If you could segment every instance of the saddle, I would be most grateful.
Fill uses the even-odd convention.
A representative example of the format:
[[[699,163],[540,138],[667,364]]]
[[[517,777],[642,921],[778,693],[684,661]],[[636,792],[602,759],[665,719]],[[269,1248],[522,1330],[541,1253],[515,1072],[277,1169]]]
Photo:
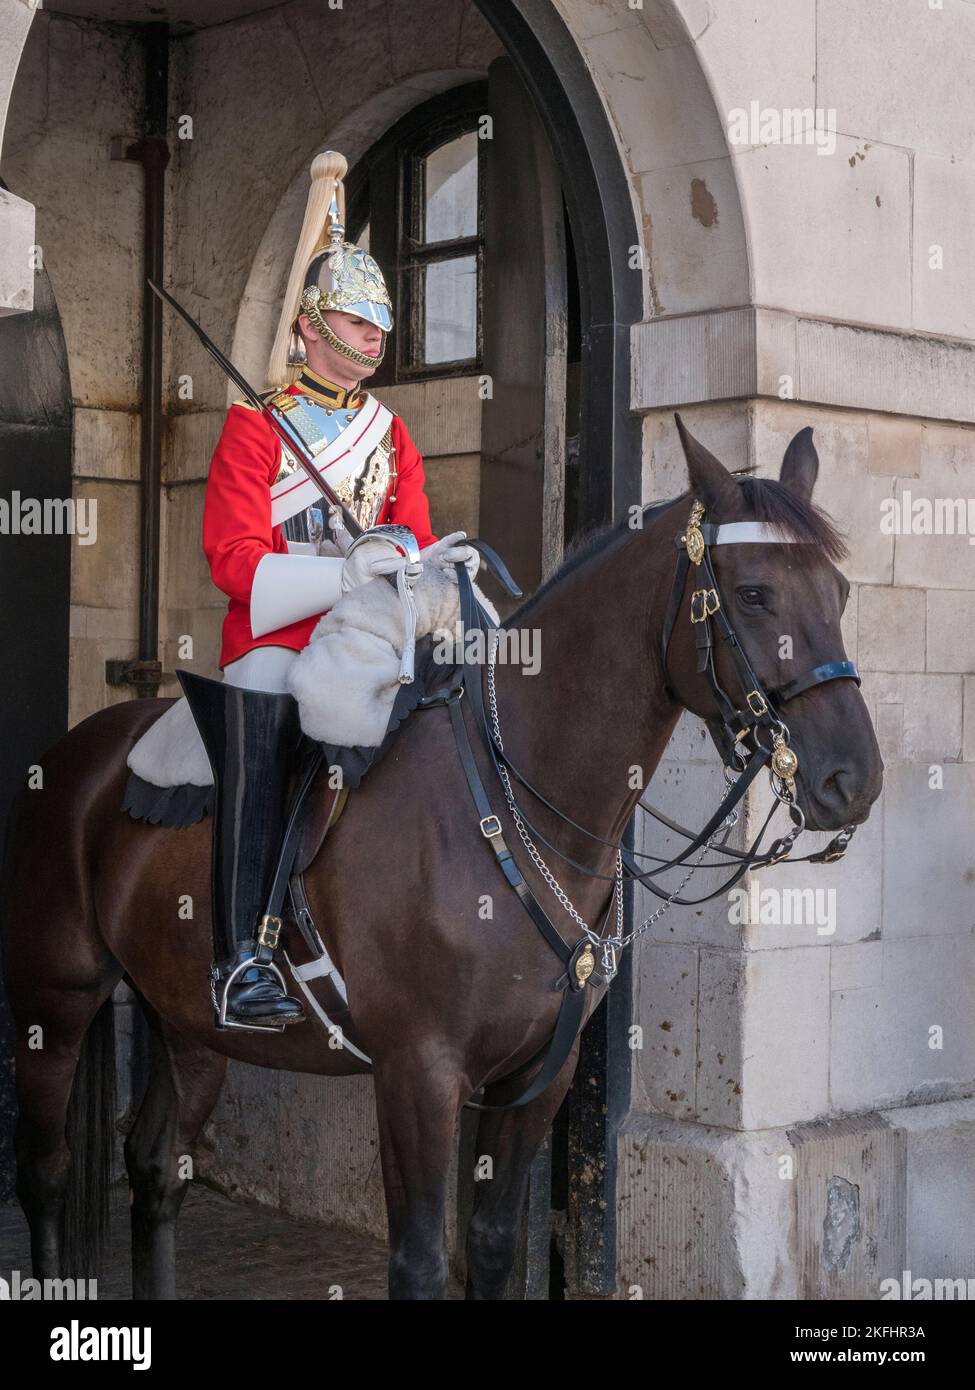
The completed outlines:
[[[459,683],[459,667],[434,660],[435,644],[432,635],[417,640],[415,663],[415,680],[397,690],[383,740],[377,746],[342,746],[326,743],[315,745],[321,750],[323,770],[347,790],[356,789],[368,771],[382,759],[396,740],[403,724],[410,714],[440,688],[448,689]],[[185,783],[170,787],[159,787],[130,771],[120,808],[134,819],[172,829],[182,829],[198,823],[213,809],[213,787]],[[313,805],[321,800],[314,787],[306,798],[310,815]],[[160,715],[173,703],[160,701]],[[335,779],[335,769],[340,769],[342,777]],[[323,774],[320,779],[324,785],[328,778]]]
[[[345,808],[350,790],[358,788],[366,775],[388,753],[413,710],[436,703],[461,683],[461,667],[434,659],[435,641],[429,634],[416,642],[414,681],[397,689],[383,742],[372,747],[316,743],[305,735],[299,757],[299,783],[311,779],[297,800],[297,812],[287,827],[279,865],[279,878],[271,892],[280,898],[283,955],[309,1010],[368,1071],[372,1063],[358,1042],[343,980],[315,925],[302,877],[319,853],[329,829],[337,822]],[[196,824],[212,810],[213,788],[188,784],[160,789],[130,771],[121,809],[135,819],[177,830]]]

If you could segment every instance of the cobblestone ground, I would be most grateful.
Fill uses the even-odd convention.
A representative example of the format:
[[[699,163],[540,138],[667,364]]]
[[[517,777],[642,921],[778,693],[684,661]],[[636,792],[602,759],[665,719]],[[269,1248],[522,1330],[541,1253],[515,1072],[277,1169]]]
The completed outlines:
[[[196,1183],[187,1195],[179,1218],[177,1263],[178,1297],[187,1300],[323,1300],[336,1297],[336,1285],[348,1300],[386,1300],[387,1250],[383,1244],[337,1229],[282,1216],[265,1207],[232,1200]],[[113,1237],[103,1276],[98,1282],[99,1300],[131,1299],[131,1283],[126,1195],[123,1187],[113,1210]],[[0,1275],[7,1279],[15,1268],[26,1278],[30,1269],[28,1231],[18,1205],[3,1203],[0,1207]],[[461,1298],[463,1292],[455,1285],[448,1297]]]

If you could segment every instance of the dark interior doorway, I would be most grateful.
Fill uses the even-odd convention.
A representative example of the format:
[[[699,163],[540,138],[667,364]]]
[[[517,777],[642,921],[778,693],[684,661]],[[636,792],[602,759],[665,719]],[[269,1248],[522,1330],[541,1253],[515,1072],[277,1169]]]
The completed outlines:
[[[26,520],[25,503],[57,502],[72,498],[71,456],[72,410],[66,348],[56,303],[46,271],[35,272],[33,312],[0,317],[0,510],[4,522],[0,535],[0,649],[5,654],[3,732],[0,742],[0,835],[5,843],[8,818],[15,796],[26,787],[30,767],[67,730],[71,536],[67,533],[17,533],[17,515]],[[0,1202],[13,1196],[13,1128],[14,1124],[13,1029],[0,978]],[[48,511],[49,519],[65,515],[59,508]]]

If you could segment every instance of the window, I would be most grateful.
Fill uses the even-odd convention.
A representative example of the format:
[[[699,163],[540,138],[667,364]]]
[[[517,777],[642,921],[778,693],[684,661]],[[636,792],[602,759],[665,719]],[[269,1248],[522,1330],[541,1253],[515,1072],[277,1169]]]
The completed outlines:
[[[366,245],[383,270],[393,303],[394,329],[384,362],[372,381],[377,385],[449,375],[467,375],[481,370],[481,289],[484,231],[482,147],[477,129],[487,106],[486,83],[473,83],[425,103],[400,121],[357,165],[348,178],[348,222],[353,239]]]

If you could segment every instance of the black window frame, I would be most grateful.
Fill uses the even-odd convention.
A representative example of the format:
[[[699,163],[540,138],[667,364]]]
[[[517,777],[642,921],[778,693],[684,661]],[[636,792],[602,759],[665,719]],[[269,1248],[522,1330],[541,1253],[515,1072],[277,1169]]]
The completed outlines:
[[[370,251],[383,271],[391,296],[394,324],[384,361],[369,382],[375,386],[402,384],[449,377],[477,376],[483,372],[482,301],[484,246],[484,197],[486,162],[479,138],[477,182],[477,227],[474,235],[425,244],[420,238],[425,206],[424,162],[432,152],[461,135],[480,131],[483,118],[488,115],[488,83],[480,81],[463,85],[423,102],[400,119],[356,164],[347,177],[347,223],[351,240],[357,239],[368,221],[370,232]],[[429,364],[424,361],[424,268],[431,263],[472,255],[477,265],[475,357]]]

